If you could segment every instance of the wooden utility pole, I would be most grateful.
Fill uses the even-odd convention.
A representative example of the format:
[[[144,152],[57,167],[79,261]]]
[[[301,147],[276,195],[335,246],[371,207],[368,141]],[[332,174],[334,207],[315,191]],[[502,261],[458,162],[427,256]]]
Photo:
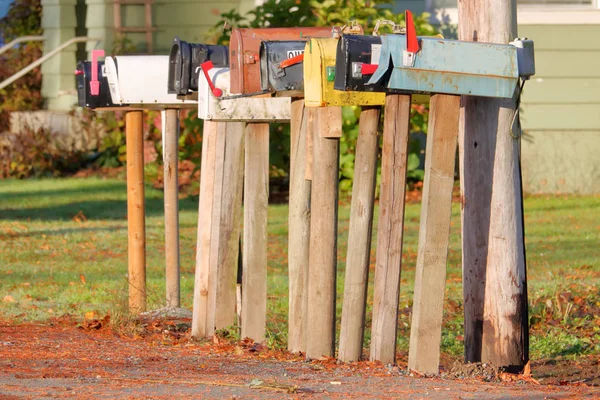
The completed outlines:
[[[310,249],[308,273],[308,289],[305,338],[306,356],[310,358],[330,357],[334,355],[336,307],[337,225],[339,166],[339,139],[342,128],[341,107],[325,107],[317,109],[314,123],[308,134],[313,134],[313,164],[312,175]]]
[[[305,284],[307,278],[309,258],[310,222],[310,204],[311,182],[305,179],[307,133],[308,117],[308,108],[304,108],[304,99],[292,99],[291,107],[290,154],[289,214],[288,223],[288,257],[289,291],[288,336],[288,350],[294,352],[304,351],[303,342],[303,334],[304,314],[307,288]]]
[[[462,100],[459,146],[462,216],[463,258],[463,278],[465,313],[465,360],[491,362],[499,366],[520,369],[528,360],[528,323],[525,258],[520,170],[518,159],[519,141],[511,136],[511,122],[516,108],[516,97],[511,100],[472,97],[464,96]],[[458,4],[459,18],[459,39],[464,40],[507,44],[517,36],[516,1],[475,0]]]
[[[269,123],[248,123],[246,127],[245,140],[245,172],[244,195],[244,230],[243,253],[242,298],[242,327],[241,332],[242,338],[248,337],[257,342],[261,342],[265,339],[266,329],[267,295],[267,223],[269,184]]]
[[[142,110],[127,111],[126,116],[127,199],[128,217],[128,271],[129,293],[129,307],[131,312],[138,313],[145,311],[146,307],[146,265],[145,252],[146,248],[145,237],[145,212],[144,177],[144,159]]]
[[[385,104],[381,170],[381,181],[375,278],[374,283],[373,317],[371,337],[370,359],[388,363],[395,363],[400,282],[402,254],[405,199],[411,95],[387,95]]]
[[[338,358],[342,361],[347,362],[359,360],[362,355],[363,346],[364,328],[370,258],[374,203],[379,147],[379,137],[378,133],[380,114],[380,106],[363,106],[359,121],[359,132],[356,145],[354,173],[346,265]]]
[[[167,308],[176,308],[180,307],[180,264],[179,241],[178,172],[178,150],[179,128],[179,111],[175,109],[169,109],[162,112],[163,124],[163,152],[164,174],[164,202],[165,224],[165,247],[166,269],[166,304]]]
[[[417,263],[416,267],[408,368],[427,374],[438,374],[445,288],[445,284],[452,202],[460,104],[460,96],[438,94],[431,96],[425,160],[425,170],[420,222]]]

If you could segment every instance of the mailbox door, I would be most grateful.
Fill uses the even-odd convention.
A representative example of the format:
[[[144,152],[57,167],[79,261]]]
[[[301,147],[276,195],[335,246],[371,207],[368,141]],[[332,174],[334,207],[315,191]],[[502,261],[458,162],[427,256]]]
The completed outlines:
[[[262,41],[277,40],[306,40],[311,37],[331,37],[332,33],[332,27],[299,27],[297,28],[270,28],[248,29],[233,29],[231,36],[229,51],[230,69],[231,67],[231,91],[235,94],[247,94],[261,91],[259,56],[260,45]]]
[[[336,65],[334,87],[335,89],[345,91],[359,91],[384,92],[388,91],[384,81],[374,85],[366,85],[372,75],[362,75],[359,71],[353,70],[353,66],[355,69],[361,64],[378,64],[382,45],[381,37],[377,36],[349,35],[343,35],[338,42],[336,54]]]
[[[316,107],[331,106],[344,106],[383,105],[385,102],[385,93],[346,92],[340,91],[334,89],[334,84],[336,60],[336,51],[338,44],[338,39],[328,38],[314,38],[307,42],[304,61],[305,91],[305,102],[306,106]]]
[[[271,41],[262,43],[260,49],[260,69],[261,89],[266,91],[275,92],[276,96],[297,97],[302,97],[304,89],[304,82],[302,61],[291,65],[282,67],[281,63],[284,61],[300,55],[304,53],[306,41]]]
[[[215,67],[229,67],[229,52],[227,46],[198,44],[182,41],[179,37],[175,37],[173,41],[169,58],[168,89],[169,94],[185,95],[198,90],[198,69],[201,64],[209,60],[212,61]]]
[[[100,90],[98,96],[92,96],[90,89],[91,73],[92,63],[89,61],[77,62],[76,84],[78,99],[78,105],[82,107],[93,109],[100,108],[115,107],[115,104],[112,102],[109,89],[108,81],[104,73],[105,69],[104,62],[100,61],[98,63],[98,77]]]

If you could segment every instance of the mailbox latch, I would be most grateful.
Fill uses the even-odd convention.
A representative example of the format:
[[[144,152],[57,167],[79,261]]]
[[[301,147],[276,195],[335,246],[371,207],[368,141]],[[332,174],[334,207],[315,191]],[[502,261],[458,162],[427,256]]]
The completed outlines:
[[[252,64],[256,63],[259,57],[258,54],[244,54],[244,64]]]

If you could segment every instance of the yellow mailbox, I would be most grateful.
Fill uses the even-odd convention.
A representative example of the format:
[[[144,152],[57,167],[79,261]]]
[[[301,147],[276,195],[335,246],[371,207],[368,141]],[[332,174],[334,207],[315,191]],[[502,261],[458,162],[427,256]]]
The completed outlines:
[[[384,105],[385,101],[385,93],[339,91],[334,89],[335,68],[337,44],[339,39],[335,38],[312,38],[307,42],[304,53],[304,85],[305,105],[309,107],[342,106],[355,106]]]

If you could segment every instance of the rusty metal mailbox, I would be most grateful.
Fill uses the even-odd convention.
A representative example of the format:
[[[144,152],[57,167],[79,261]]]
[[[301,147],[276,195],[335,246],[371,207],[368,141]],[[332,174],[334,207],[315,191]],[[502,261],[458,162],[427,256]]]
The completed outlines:
[[[356,91],[343,91],[335,90],[334,85],[334,80],[337,79],[336,68],[336,51],[338,47],[338,42],[342,39],[328,38],[312,38],[306,45],[304,56],[305,98],[305,102],[306,106],[316,107],[331,106],[356,106],[383,105],[385,102],[385,93],[371,93]]]
[[[77,68],[75,72],[76,80],[76,86],[79,106],[90,109],[120,107],[113,103],[110,93],[109,86],[105,71],[104,62],[98,61],[98,57],[105,55],[103,50],[94,50],[92,53],[92,61],[82,61],[77,63]]]
[[[186,95],[192,92],[198,91],[198,74],[201,64],[207,61],[212,61],[215,67],[229,67],[229,51],[227,46],[190,43],[181,40],[177,35],[173,40],[169,60],[168,83],[168,94]]]
[[[312,37],[332,37],[332,27],[303,27],[301,28],[283,28],[233,29],[229,49],[230,53],[231,83],[231,93],[238,94],[251,94],[261,92],[259,53],[261,42],[266,41],[279,40],[277,41],[298,40],[304,41]]]
[[[270,41],[261,43],[259,55],[260,65],[260,70],[261,90],[274,93],[278,96],[299,97],[303,96],[304,86],[303,61],[306,41]]]

